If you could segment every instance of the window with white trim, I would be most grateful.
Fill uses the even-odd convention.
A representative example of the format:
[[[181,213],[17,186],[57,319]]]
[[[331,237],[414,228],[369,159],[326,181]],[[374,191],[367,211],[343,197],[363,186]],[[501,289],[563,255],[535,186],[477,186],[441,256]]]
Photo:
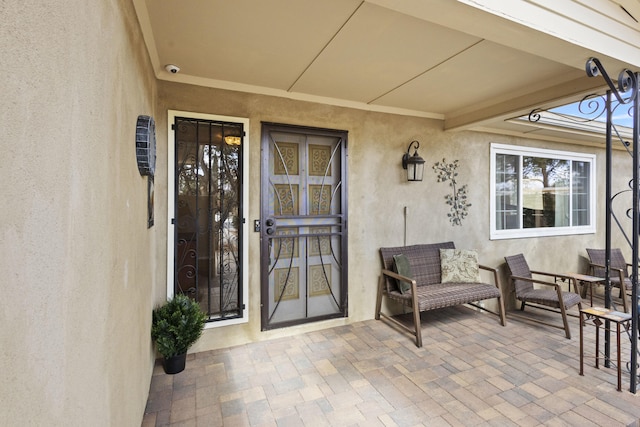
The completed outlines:
[[[595,155],[497,144],[491,144],[491,216],[490,238],[495,239],[595,233]]]

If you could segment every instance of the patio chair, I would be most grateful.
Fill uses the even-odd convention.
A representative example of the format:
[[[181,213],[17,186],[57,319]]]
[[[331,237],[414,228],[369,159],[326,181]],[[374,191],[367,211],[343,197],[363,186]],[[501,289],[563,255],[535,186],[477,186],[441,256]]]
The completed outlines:
[[[546,322],[544,320],[531,317],[516,316],[530,321],[565,330],[566,338],[571,339],[570,329],[567,318],[567,310],[576,305],[581,309],[581,298],[579,294],[572,292],[566,292],[561,290],[560,284],[534,278],[533,275],[552,277],[554,281],[559,278],[568,281],[569,285],[573,282],[576,290],[576,278],[559,274],[530,270],[523,254],[504,257],[510,271],[510,278],[515,288],[516,299],[522,302],[520,310],[524,311],[526,305],[536,308],[558,313],[562,315],[563,326]],[[534,288],[534,284],[544,286],[544,288]]]
[[[610,278],[611,286],[620,289],[619,296],[622,300],[624,312],[629,312],[630,308],[627,292],[631,292],[633,287],[631,280],[628,273],[628,268],[632,265],[627,263],[622,252],[619,248],[611,248],[610,273]],[[592,249],[586,248],[590,261],[589,274],[599,277],[605,277],[606,253],[605,249]]]

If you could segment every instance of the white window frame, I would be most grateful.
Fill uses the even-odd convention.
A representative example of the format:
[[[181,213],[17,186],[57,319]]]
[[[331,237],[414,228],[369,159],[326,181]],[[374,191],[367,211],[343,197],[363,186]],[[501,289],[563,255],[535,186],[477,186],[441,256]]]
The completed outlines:
[[[544,149],[491,143],[490,152],[490,240],[536,237],[587,234],[596,233],[596,196],[597,192],[596,183],[596,156],[591,154]],[[532,156],[590,163],[589,225],[585,226],[522,228],[523,193],[522,188],[522,167],[519,168],[518,191],[518,203],[520,222],[520,229],[500,230],[496,228],[496,154],[502,154],[519,156],[521,165],[523,156]],[[573,211],[573,198],[571,193],[569,199],[570,206],[569,211]],[[573,180],[569,186],[572,188]]]
[[[250,211],[249,202],[249,183],[250,169],[249,164],[250,124],[248,118],[225,116],[173,110],[168,110],[168,160],[167,173],[168,177],[167,230],[167,298],[172,298],[174,293],[174,249],[175,245],[174,238],[174,225],[171,221],[174,214],[172,210],[175,204],[175,133],[173,126],[176,117],[180,117],[225,122],[242,123],[245,134],[242,145],[243,164],[242,168],[243,192],[243,212],[245,217],[242,222],[243,249],[242,253],[243,257],[242,274],[243,299],[240,303],[243,308],[241,317],[205,323],[205,329],[209,329],[237,324],[249,323],[249,269],[249,222],[246,217]]]

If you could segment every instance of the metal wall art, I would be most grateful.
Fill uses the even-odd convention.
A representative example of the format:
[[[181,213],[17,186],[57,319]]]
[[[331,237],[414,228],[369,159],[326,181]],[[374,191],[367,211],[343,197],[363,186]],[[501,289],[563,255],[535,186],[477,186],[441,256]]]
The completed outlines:
[[[450,211],[447,215],[453,226],[457,225],[461,225],[462,220],[468,215],[468,208],[473,205],[467,201],[467,185],[457,186],[456,178],[458,174],[456,170],[458,166],[458,160],[455,160],[451,163],[447,163],[443,157],[442,162],[437,162],[433,165],[433,169],[437,176],[437,182],[449,182],[449,186],[452,187],[452,194],[445,195],[446,204],[451,206]]]

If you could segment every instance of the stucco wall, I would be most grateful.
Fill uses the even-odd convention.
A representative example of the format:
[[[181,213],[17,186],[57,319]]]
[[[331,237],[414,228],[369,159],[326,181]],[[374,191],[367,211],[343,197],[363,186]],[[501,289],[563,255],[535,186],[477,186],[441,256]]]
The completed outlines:
[[[535,269],[565,272],[585,270],[586,247],[604,247],[604,218],[602,214],[604,195],[604,149],[568,144],[562,144],[468,131],[455,133],[442,131],[440,121],[333,107],[273,97],[199,87],[175,83],[159,82],[158,121],[165,121],[159,131],[160,174],[166,174],[166,111],[170,109],[249,118],[250,205],[247,219],[249,223],[259,218],[260,142],[260,125],[263,121],[341,129],[349,132],[348,150],[349,238],[349,319],[266,332],[260,332],[259,234],[251,231],[249,238],[249,324],[207,330],[191,351],[199,351],[296,333],[300,331],[372,318],[379,267],[378,247],[403,245],[404,207],[408,207],[407,226],[407,244],[453,240],[458,247],[479,249],[481,263],[497,267],[505,274],[504,256],[523,252]],[[489,241],[489,148],[491,142],[597,154],[598,218],[598,234]],[[441,159],[460,160],[458,182],[467,185],[471,207],[461,226],[452,226],[447,217],[449,210],[444,198],[451,190],[446,183],[437,183],[432,165]],[[401,157],[412,139],[420,140],[420,154],[427,160],[424,182],[408,183],[400,164]],[[156,182],[158,210],[157,217],[166,222],[166,186],[160,177]],[[159,286],[155,297],[157,302],[165,297],[165,290]],[[618,184],[626,185],[627,178],[621,172],[617,176]],[[626,154],[616,153],[617,161],[622,165]]]
[[[153,248],[158,244],[157,228],[147,230],[146,180],[137,171],[134,146],[136,117],[140,114],[154,114],[155,84],[131,3],[125,0],[90,1],[72,0],[64,2],[1,2],[0,7],[0,56],[2,60],[2,99],[0,125],[2,152],[0,159],[2,199],[0,206],[0,274],[3,292],[0,307],[0,383],[1,424],[7,426],[42,425],[115,426],[138,425],[143,417],[154,356],[149,338],[152,284],[158,268]]]
[[[165,298],[167,196],[166,117],[167,108],[250,118],[250,183],[259,183],[260,121],[268,121],[349,130],[349,318],[262,333],[259,322],[259,249],[257,232],[249,234],[250,323],[207,330],[192,352],[296,333],[300,331],[368,319],[373,316],[378,270],[378,247],[402,244],[404,206],[408,207],[409,243],[454,240],[459,247],[479,248],[483,263],[499,266],[504,255],[524,251],[535,267],[568,272],[583,268],[584,246],[602,246],[604,219],[598,215],[599,231],[594,235],[488,242],[489,142],[494,142],[593,152],[591,148],[546,143],[479,133],[443,133],[438,121],[347,109],[263,96],[154,81],[130,1],[124,0],[93,2],[70,0],[61,5],[42,2],[5,2],[0,5],[0,55],[4,64],[0,129],[3,136],[0,160],[2,199],[0,206],[0,275],[4,292],[0,312],[0,397],[3,425],[137,425],[142,418],[154,356],[149,335],[151,309]],[[135,122],[139,114],[153,114],[158,122],[158,173],[156,179],[156,226],[147,230],[146,180],[137,173],[134,148]],[[430,167],[442,158],[460,160],[459,182],[468,184],[471,208],[461,227],[451,227],[443,197],[450,188],[436,182]],[[420,154],[428,160],[424,183],[406,183],[399,159],[412,139],[421,141]],[[253,185],[247,221],[258,219],[260,196]],[[599,200],[603,200],[603,151],[598,149]],[[619,189],[629,179],[621,172],[617,179]],[[616,164],[622,164],[623,154],[617,154]]]

